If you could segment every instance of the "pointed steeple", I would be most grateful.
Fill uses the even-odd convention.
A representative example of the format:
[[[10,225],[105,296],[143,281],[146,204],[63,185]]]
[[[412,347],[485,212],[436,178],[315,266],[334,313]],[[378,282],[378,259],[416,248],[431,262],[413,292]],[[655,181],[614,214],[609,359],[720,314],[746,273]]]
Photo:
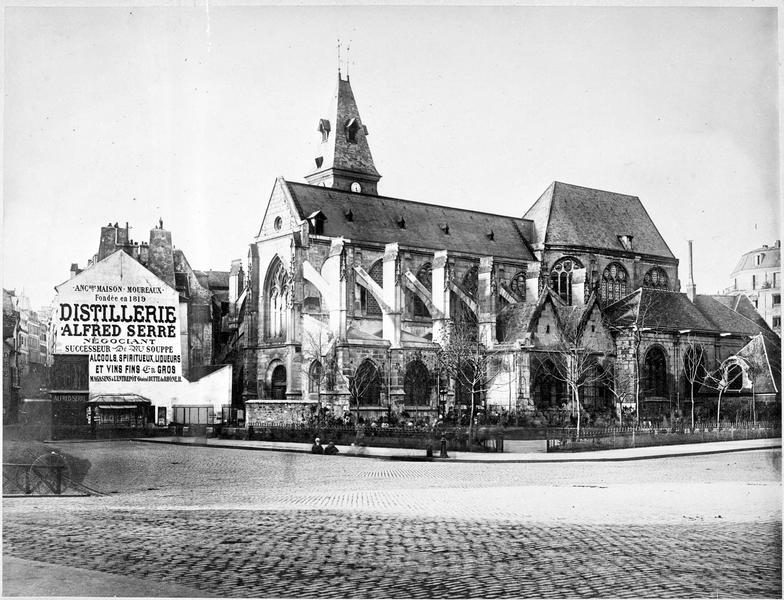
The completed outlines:
[[[305,178],[308,183],[314,185],[322,185],[348,191],[362,192],[366,194],[377,195],[377,183],[381,177],[375,167],[367,140],[368,131],[361,119],[348,77],[344,81],[339,72],[337,87],[328,113],[316,123],[320,142],[317,146],[314,168]]]

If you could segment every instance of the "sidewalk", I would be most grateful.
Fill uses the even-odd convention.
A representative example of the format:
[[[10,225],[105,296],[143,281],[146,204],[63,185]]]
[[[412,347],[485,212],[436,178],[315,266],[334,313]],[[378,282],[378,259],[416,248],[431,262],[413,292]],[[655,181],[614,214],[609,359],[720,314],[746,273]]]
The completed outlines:
[[[486,453],[449,451],[449,458],[442,459],[438,457],[439,449],[434,447],[434,459],[429,459],[424,450],[416,449],[338,445],[339,455],[390,460],[432,460],[440,462],[513,463],[618,461],[639,460],[668,457],[700,455],[762,449],[781,448],[781,438],[759,439],[620,449],[572,453],[567,452],[545,453],[545,440],[538,440],[526,445],[535,449],[541,444],[540,449],[521,452]],[[160,437],[156,438],[133,438],[137,442],[171,444],[232,449],[310,453],[311,443],[234,440],[198,437]]]
[[[18,558],[4,554],[2,560],[3,573],[2,597],[47,597],[56,596],[71,597],[82,596],[107,597],[134,597],[141,598],[164,597],[175,597],[196,598],[213,596],[200,590],[175,583],[163,583],[152,580],[119,575]]]

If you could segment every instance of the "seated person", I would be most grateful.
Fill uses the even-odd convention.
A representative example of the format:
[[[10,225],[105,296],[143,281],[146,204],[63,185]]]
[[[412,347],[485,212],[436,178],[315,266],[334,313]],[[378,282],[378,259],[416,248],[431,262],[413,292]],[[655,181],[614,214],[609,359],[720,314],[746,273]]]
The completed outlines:
[[[339,453],[339,451],[336,446],[335,446],[333,441],[329,441],[328,446],[324,450],[324,454],[327,455],[333,455]]]
[[[322,454],[324,453],[324,449],[320,442],[320,438],[315,438],[314,443],[311,448],[311,453],[316,454]]]

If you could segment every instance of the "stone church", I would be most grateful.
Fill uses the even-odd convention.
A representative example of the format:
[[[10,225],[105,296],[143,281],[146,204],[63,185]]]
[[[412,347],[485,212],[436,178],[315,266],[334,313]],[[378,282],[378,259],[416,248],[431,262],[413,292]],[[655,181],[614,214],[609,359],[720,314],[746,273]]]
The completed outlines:
[[[750,392],[756,376],[772,401],[779,397],[780,375],[751,369],[739,352],[751,342],[778,353],[778,339],[750,307],[736,298],[698,295],[692,278],[682,294],[677,260],[638,197],[554,181],[522,216],[507,216],[379,195],[380,176],[371,153],[368,128],[361,117],[349,78],[339,75],[330,110],[315,120],[318,150],[302,183],[277,178],[249,252],[241,289],[232,292],[233,348],[226,354],[235,364],[235,402],[245,404],[247,423],[298,421],[325,412],[339,418],[376,419],[395,414],[430,422],[474,403],[479,412],[513,411],[544,416],[569,404],[574,393],[554,365],[565,360],[560,344],[568,322],[578,332],[579,348],[593,355],[592,365],[580,382],[581,405],[590,414],[616,415],[635,397],[646,414],[671,414],[682,409],[691,389],[701,398],[711,395],[707,385],[684,376],[684,365],[700,362],[701,378],[737,363],[743,372],[734,383],[736,395]],[[456,329],[468,333],[476,350],[492,358],[480,366],[487,371],[468,386],[443,365]]]

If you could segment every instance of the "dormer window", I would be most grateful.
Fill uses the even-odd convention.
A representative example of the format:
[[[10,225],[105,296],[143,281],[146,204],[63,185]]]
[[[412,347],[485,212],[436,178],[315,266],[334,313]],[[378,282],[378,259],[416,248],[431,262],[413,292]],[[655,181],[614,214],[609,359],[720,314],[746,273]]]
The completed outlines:
[[[353,213],[350,207],[346,207],[343,211],[344,216],[347,221],[352,222],[353,220]]]
[[[397,217],[396,222],[399,228],[401,229],[405,229],[406,225],[406,223],[404,218],[402,215]]]
[[[443,233],[448,235],[449,233],[449,227],[448,223],[444,222],[440,223],[439,222],[439,227],[442,231]]]
[[[346,125],[346,129],[347,141],[351,143],[356,143],[356,135],[360,128],[360,124],[356,118],[351,118]]]
[[[632,247],[633,235],[619,235],[618,238],[625,251],[632,251]]]
[[[331,129],[329,120],[325,119],[320,119],[319,122],[318,130],[322,135],[322,143],[328,141],[329,135]]]
[[[309,229],[309,233],[316,235],[323,235],[324,229],[324,222],[327,218],[321,210],[315,212],[308,217]]]
[[[323,157],[317,157],[315,160],[316,167],[319,168],[320,168],[323,163]]]
[[[755,266],[759,266],[762,264],[765,255],[762,253],[760,253],[755,256]]]
[[[493,241],[494,239],[494,231],[491,229],[486,232],[486,236],[488,240]]]

